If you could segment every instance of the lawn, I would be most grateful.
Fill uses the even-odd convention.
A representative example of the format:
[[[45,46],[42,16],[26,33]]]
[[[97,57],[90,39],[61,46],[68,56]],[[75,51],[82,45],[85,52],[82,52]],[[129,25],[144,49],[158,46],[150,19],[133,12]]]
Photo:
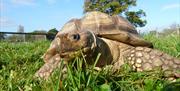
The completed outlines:
[[[160,73],[154,72],[133,72],[129,69],[128,65],[124,65],[120,73],[116,74],[112,74],[107,70],[97,71],[90,69],[94,66],[87,66],[87,69],[82,69],[82,64],[83,58],[76,58],[73,63],[78,65],[77,69],[68,64],[68,74],[66,79],[61,81],[60,80],[62,76],[61,72],[61,68],[57,69],[50,78],[46,81],[33,78],[35,72],[43,65],[43,61],[41,57],[48,47],[49,47],[50,43],[49,41],[36,41],[34,42],[22,42],[16,43],[4,42],[0,42],[0,91],[50,91],[65,90],[69,91],[73,90],[78,91],[111,91],[109,90],[116,91],[114,90],[121,91],[119,90],[126,91],[161,91],[166,85],[170,83],[170,81],[165,80]],[[156,37],[156,36],[152,34],[148,34],[143,36],[145,39],[151,41],[153,44],[155,49],[158,49],[180,59],[180,35],[172,35],[160,37]],[[180,83],[176,84],[180,87]],[[178,78],[177,82],[180,81]],[[98,55],[97,58],[98,60]]]

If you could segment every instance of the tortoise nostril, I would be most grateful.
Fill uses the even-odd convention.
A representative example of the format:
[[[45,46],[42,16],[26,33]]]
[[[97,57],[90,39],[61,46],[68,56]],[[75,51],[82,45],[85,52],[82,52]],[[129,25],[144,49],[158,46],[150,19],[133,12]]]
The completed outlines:
[[[80,35],[78,34],[74,34],[73,37],[74,40],[79,40],[80,39]]]

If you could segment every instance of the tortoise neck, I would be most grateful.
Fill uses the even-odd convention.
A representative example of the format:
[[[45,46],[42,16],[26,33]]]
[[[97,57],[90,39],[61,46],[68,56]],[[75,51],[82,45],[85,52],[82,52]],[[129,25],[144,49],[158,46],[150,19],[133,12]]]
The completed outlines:
[[[102,47],[99,48],[102,49],[106,56],[109,55],[111,55],[112,59],[110,60],[112,64],[113,63],[119,61],[119,60],[123,62],[122,63],[125,63],[122,61],[125,61],[123,59],[124,55],[128,54],[131,50],[133,47],[134,49],[134,47],[123,43],[111,40],[105,38],[101,38],[101,40],[107,45],[105,46],[103,44],[104,50]],[[107,51],[107,48],[109,50]],[[104,48],[105,49],[106,49],[105,51]]]

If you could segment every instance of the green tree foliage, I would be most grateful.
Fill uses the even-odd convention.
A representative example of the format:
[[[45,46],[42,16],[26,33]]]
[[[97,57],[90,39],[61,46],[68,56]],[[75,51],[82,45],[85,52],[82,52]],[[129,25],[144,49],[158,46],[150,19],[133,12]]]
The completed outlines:
[[[58,32],[59,31],[55,28],[51,29],[47,32],[47,36],[46,36],[48,40],[52,40],[56,37],[55,36]]]
[[[84,5],[84,14],[85,12],[94,11],[100,11],[106,13],[110,15],[120,15],[118,14],[122,15],[124,14],[125,16],[133,25],[137,27],[141,27],[145,26],[147,22],[145,21],[147,20],[143,20],[140,18],[146,16],[145,12],[143,10],[133,11],[129,11],[129,8],[133,6],[136,6],[136,0],[85,0]]]
[[[126,17],[134,26],[138,27],[142,27],[146,25],[147,21],[146,20],[142,20],[141,17],[146,16],[145,12],[142,10],[140,10],[136,12],[133,11],[125,12]]]

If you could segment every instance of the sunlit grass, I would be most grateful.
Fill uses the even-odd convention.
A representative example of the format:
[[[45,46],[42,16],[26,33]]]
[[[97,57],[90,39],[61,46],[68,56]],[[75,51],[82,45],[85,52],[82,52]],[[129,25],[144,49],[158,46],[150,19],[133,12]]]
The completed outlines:
[[[166,36],[157,36],[153,34],[146,34],[148,35],[144,35],[144,38],[149,41],[153,43],[155,49],[158,49],[167,53],[175,57],[179,57],[180,59],[180,35],[176,34],[178,35],[170,34]]]
[[[40,58],[49,46],[51,42],[45,41],[38,41],[34,42],[24,43],[25,42],[18,43],[0,42],[0,91],[27,91],[31,90],[36,91],[50,91],[65,90],[69,91],[73,90],[78,91],[107,91],[112,90],[121,91],[119,90],[126,91],[160,91],[164,86],[170,82],[162,78],[161,74],[150,73],[144,72],[132,72],[128,65],[124,65],[119,73],[115,74],[111,74],[110,70],[104,69],[101,71],[93,70],[94,66],[90,66],[86,65],[83,69],[82,66],[82,62],[87,61],[82,58],[76,58],[73,63],[67,65],[67,71],[68,75],[67,75],[66,79],[62,79],[61,68],[57,69],[50,78],[48,81],[43,80],[35,79],[33,77],[35,73],[43,64],[43,60]],[[161,50],[175,57],[180,58],[180,37],[177,35],[172,35],[164,37],[159,37],[158,39],[155,35],[149,34],[144,36],[144,38],[154,43],[154,48]],[[71,65],[76,63],[77,67]],[[98,54],[97,57],[98,60]]]

